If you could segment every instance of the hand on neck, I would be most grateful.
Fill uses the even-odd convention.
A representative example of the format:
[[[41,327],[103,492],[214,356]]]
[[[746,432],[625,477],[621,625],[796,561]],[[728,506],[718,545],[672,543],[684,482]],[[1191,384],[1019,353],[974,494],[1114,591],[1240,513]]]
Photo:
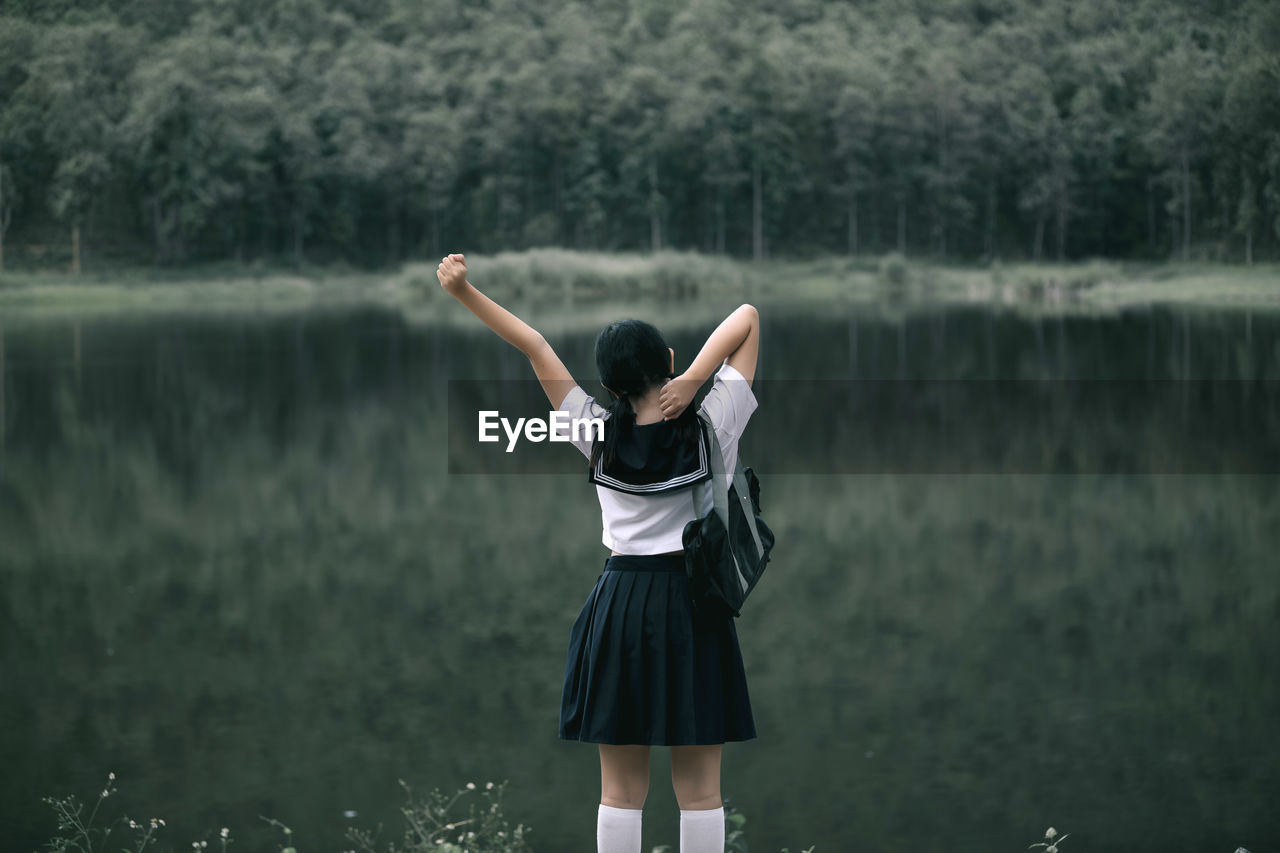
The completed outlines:
[[[653,386],[641,396],[630,396],[629,401],[633,411],[635,412],[637,426],[662,421],[663,417],[658,401],[661,386]]]

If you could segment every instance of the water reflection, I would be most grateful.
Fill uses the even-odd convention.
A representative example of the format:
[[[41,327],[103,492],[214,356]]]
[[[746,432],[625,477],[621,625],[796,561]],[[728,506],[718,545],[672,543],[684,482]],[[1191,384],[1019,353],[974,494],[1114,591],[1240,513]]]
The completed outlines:
[[[554,739],[567,630],[602,561],[595,496],[578,474],[448,475],[444,411],[448,379],[526,379],[524,358],[480,329],[410,323],[392,310],[346,309],[277,316],[161,317],[0,326],[0,547],[3,683],[0,736],[11,770],[0,783],[4,847],[33,849],[52,833],[41,794],[96,791],[108,768],[117,772],[123,809],[165,816],[175,850],[207,828],[235,826],[248,850],[275,843],[260,813],[291,823],[305,847],[342,850],[344,826],[400,828],[398,777],[422,788],[508,778],[511,816],[533,826],[536,850],[591,850],[599,771],[591,748]],[[739,626],[761,739],[726,751],[724,790],[747,816],[751,849],[923,849],[945,836],[952,850],[1020,849],[1052,822],[1095,851],[1157,845],[1267,848],[1280,842],[1273,801],[1280,773],[1274,727],[1280,701],[1265,655],[1280,640],[1276,477],[980,474],[771,475],[764,469],[764,509],[779,538],[776,558]],[[762,379],[1280,379],[1280,330],[1271,316],[1139,309],[1109,317],[1038,317],[970,309],[881,318],[833,305],[764,314]],[[659,752],[645,822],[646,847],[677,839],[676,809]],[[592,391],[591,329],[552,337],[566,363]],[[744,453],[786,463],[786,445],[762,428],[744,438]],[[711,322],[669,334],[678,354],[693,355]]]

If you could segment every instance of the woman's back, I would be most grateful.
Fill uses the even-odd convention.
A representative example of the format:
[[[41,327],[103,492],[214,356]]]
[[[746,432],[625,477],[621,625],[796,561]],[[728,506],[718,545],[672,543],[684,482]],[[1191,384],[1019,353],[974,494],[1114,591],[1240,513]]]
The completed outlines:
[[[710,471],[705,455],[674,446],[674,425],[666,420],[634,425],[612,466],[599,459],[590,471],[590,481],[595,482],[602,515],[602,543],[618,554],[661,554],[681,550],[684,525],[711,510],[711,489],[705,490],[703,507],[694,508],[692,484],[709,478]],[[714,426],[727,471],[733,471],[737,457],[739,439],[758,404],[748,381],[727,362],[715,374],[713,385],[699,408]],[[609,418],[609,413],[579,386],[574,386],[559,407],[572,418]],[[593,441],[584,435],[573,444],[590,460]],[[626,468],[626,479],[611,475],[612,469]]]

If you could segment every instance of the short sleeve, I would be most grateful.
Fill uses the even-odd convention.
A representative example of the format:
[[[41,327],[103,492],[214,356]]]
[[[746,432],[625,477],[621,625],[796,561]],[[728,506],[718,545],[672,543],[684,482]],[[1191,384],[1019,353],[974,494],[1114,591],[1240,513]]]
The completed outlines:
[[[570,441],[589,459],[596,434],[585,422],[590,419],[607,419],[608,413],[606,409],[598,404],[595,399],[576,384],[565,397],[557,411],[567,413],[569,423],[561,430],[568,434]],[[579,421],[580,425],[575,434],[573,426],[575,421]]]
[[[735,445],[745,429],[749,419],[758,406],[749,382],[734,368],[726,362],[716,372],[712,386],[699,409],[706,412],[717,432],[717,437],[723,446]]]

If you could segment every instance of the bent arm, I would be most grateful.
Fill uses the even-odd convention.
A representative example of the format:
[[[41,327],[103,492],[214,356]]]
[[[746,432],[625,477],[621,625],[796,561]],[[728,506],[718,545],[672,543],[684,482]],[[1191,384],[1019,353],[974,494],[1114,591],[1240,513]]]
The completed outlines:
[[[681,379],[692,380],[700,387],[726,361],[746,379],[749,385],[753,382],[757,362],[759,339],[759,314],[751,304],[743,304],[726,318],[712,333],[689,368],[682,375]]]
[[[445,289],[499,336],[517,348],[528,357],[536,375],[553,407],[558,409],[566,396],[576,383],[551,346],[539,332],[477,289],[465,278],[459,283],[451,283]],[[461,256],[449,256],[442,268],[453,259]]]

